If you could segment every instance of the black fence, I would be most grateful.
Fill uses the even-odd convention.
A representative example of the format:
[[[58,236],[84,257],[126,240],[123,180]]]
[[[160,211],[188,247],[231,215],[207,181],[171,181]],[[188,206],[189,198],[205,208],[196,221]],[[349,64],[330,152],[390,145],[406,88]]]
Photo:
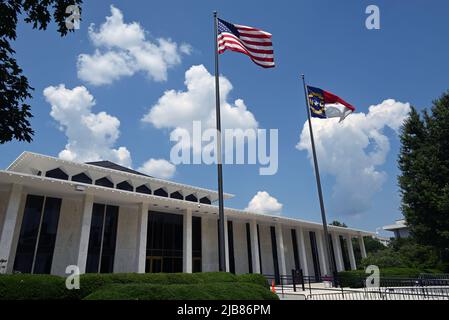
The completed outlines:
[[[318,277],[314,276],[305,276],[301,270],[292,270],[291,275],[265,275],[270,286],[275,285],[277,293],[282,295],[298,293],[304,295],[307,299],[318,300],[449,300],[449,274],[421,274],[416,278],[394,277],[380,277],[378,284],[366,284],[366,277],[358,276],[339,275]],[[327,286],[316,286],[315,283],[327,283]]]

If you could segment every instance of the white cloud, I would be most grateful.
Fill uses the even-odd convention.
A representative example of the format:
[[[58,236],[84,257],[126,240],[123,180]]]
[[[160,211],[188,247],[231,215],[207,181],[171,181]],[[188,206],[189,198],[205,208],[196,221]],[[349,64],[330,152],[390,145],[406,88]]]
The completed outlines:
[[[282,210],[283,204],[279,203],[277,199],[271,196],[268,192],[264,191],[259,191],[252,199],[249,203],[245,211],[247,211],[264,214],[280,214]]]
[[[72,89],[67,89],[63,83],[58,86],[49,86],[43,91],[47,102],[51,104],[51,110],[50,115],[58,122],[60,130],[64,132],[68,140],[64,150],[59,153],[59,158],[71,161],[84,162],[102,160],[108,160],[129,167],[132,165],[132,159],[129,150],[123,146],[114,148],[120,135],[120,122],[117,118],[110,115],[105,112],[93,113],[92,109],[95,105],[95,101],[93,97],[84,86],[79,86]],[[163,178],[171,178],[174,174],[177,167],[165,160],[159,160],[151,159],[138,168],[143,172],[156,177]]]
[[[50,115],[59,123],[60,130],[64,132],[68,139],[65,149],[58,154],[60,158],[73,161],[79,161],[83,162],[103,159],[107,159],[129,167],[131,164],[131,157],[129,152],[126,147],[113,148],[120,134],[120,122],[117,118],[110,115],[105,112],[93,113],[92,108],[95,104],[94,98],[83,85],[72,89],[67,89],[62,83],[58,86],[49,86],[43,91],[47,102],[51,104],[51,111]]]
[[[176,166],[169,162],[169,161],[162,159],[150,159],[141,166],[138,170],[139,171],[154,177],[163,179],[167,179],[172,178],[176,170]]]
[[[202,129],[215,128],[215,81],[214,76],[209,73],[203,65],[197,65],[190,68],[185,74],[185,79],[186,91],[178,91],[172,90],[166,91],[156,104],[152,106],[148,113],[143,117],[142,121],[153,124],[157,128],[164,128],[172,130],[171,135],[176,136],[181,132],[189,133],[192,137],[192,121],[201,121]],[[220,77],[221,114],[222,118],[222,129],[230,128],[251,129],[257,129],[258,124],[254,116],[247,108],[243,100],[238,98],[234,103],[228,101],[232,85],[228,79],[224,77]]]
[[[377,105],[370,106],[368,114],[360,113],[354,113],[347,117],[341,124],[338,119],[330,119],[324,120],[312,119],[315,140],[320,170],[324,173],[335,176],[335,184],[332,191],[332,209],[337,214],[358,214],[369,209],[374,195],[380,191],[387,178],[387,174],[378,168],[385,163],[390,147],[389,139],[384,132],[384,128],[388,127],[397,133],[410,110],[410,104],[388,99]],[[303,128],[297,148],[301,150],[307,150],[310,160],[312,155],[308,125],[307,120]]]
[[[94,54],[79,54],[77,63],[78,77],[82,80],[93,85],[102,85],[109,84],[124,76],[131,76],[137,72],[145,72],[149,78],[158,81],[165,81],[167,78],[167,70],[181,62],[181,54],[190,54],[192,50],[191,46],[187,44],[183,44],[179,45],[170,39],[159,38],[152,41],[146,39],[146,32],[138,22],[125,23],[123,15],[121,11],[113,6],[111,6],[111,16],[106,17],[106,20],[97,31],[93,23],[89,28],[89,36],[93,44],[96,48]]]

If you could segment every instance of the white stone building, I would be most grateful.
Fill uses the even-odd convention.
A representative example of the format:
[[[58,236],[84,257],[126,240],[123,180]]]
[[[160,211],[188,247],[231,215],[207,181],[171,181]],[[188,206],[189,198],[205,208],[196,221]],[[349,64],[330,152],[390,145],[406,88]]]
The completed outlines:
[[[217,192],[196,187],[153,178],[106,161],[87,164],[72,162],[24,151],[6,170],[0,171],[0,272],[46,273],[64,275],[68,265],[77,265],[82,273],[87,272],[201,272],[218,271],[218,207],[212,204],[218,200]],[[259,214],[226,208],[226,244],[227,270],[238,274],[251,273],[260,273],[273,275],[290,274],[292,269],[302,269],[305,275],[315,276],[329,274],[327,259],[324,248],[322,224],[284,217]],[[356,269],[356,264],[352,242],[347,239],[358,238],[362,256],[366,255],[362,236],[373,236],[366,231],[329,226],[337,270]],[[225,194],[225,198],[232,198],[231,194]]]

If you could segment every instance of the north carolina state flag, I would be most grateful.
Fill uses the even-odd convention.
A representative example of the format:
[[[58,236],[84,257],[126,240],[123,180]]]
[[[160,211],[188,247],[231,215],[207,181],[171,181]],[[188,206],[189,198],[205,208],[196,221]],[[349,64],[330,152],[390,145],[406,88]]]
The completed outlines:
[[[331,93],[321,89],[309,86],[307,86],[308,96],[311,115],[313,117],[324,119],[331,118],[340,118],[340,122],[344,120],[349,114],[355,111],[355,107],[345,101],[339,97]]]

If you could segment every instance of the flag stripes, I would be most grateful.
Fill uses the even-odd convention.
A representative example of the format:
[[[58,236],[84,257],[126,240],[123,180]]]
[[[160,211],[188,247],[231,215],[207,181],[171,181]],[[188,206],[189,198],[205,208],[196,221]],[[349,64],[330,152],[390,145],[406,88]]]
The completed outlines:
[[[217,39],[218,43],[218,53],[221,54],[228,50],[242,53],[250,57],[253,62],[264,68],[271,68],[275,66],[274,59],[274,54],[271,37],[273,36],[270,33],[251,27],[239,25],[235,25],[220,19],[218,19],[218,29],[219,31]]]

